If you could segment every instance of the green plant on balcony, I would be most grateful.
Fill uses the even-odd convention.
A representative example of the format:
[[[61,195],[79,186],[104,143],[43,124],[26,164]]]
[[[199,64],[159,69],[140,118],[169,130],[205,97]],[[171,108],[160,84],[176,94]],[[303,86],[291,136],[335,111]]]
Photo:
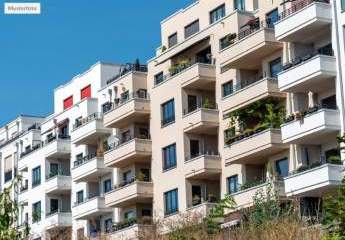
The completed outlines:
[[[178,62],[170,67],[169,70],[170,75],[172,76],[182,71],[188,67],[190,66],[190,61],[188,59],[184,59],[179,61]]]
[[[329,156],[327,159],[327,163],[333,164],[340,165],[342,164],[341,157],[340,155],[331,155],[333,156]]]
[[[164,52],[168,49],[167,48],[164,44],[161,48],[161,51]]]
[[[279,128],[283,121],[285,114],[285,105],[283,100],[275,98],[270,97],[255,102],[247,107],[237,110],[232,112],[228,115],[230,119],[230,126],[232,127],[238,124],[239,128],[239,132],[235,136],[225,139],[225,143],[229,144],[262,131],[269,128]]]
[[[202,106],[202,108],[207,109],[213,109],[214,107],[214,105],[210,102],[209,98],[206,97],[203,101]]]

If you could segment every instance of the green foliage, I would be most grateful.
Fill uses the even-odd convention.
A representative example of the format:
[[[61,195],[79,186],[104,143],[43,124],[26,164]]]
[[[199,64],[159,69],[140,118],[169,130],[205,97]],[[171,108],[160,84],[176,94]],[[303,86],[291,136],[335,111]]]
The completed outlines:
[[[215,234],[219,232],[220,230],[219,220],[223,219],[225,216],[225,211],[228,210],[235,209],[236,205],[236,203],[232,197],[230,195],[226,194],[224,198],[211,209],[209,215],[204,219],[204,223],[205,223],[207,228],[207,232],[210,234]]]
[[[230,124],[233,125],[238,122],[242,129],[252,128],[251,124],[256,124],[255,128],[263,127],[268,128],[270,127],[275,128],[279,128],[283,121],[285,113],[285,106],[283,101],[279,99],[270,97],[271,98],[266,98],[255,102],[245,108],[234,111],[229,114],[230,120]]]
[[[24,231],[19,231],[14,227],[18,219],[18,214],[19,210],[18,205],[12,198],[12,195],[19,186],[19,182],[21,181],[21,177],[18,176],[13,179],[11,184],[0,193],[0,237],[1,240],[22,240],[27,238],[29,234],[29,228],[26,224]]]
[[[324,211],[323,224],[329,231],[330,232],[339,236],[340,237],[335,239],[345,239],[345,178],[344,178],[341,185],[338,190],[336,194],[328,197],[324,200],[323,209]]]
[[[250,212],[243,212],[243,216],[247,219],[249,224],[252,226],[257,227],[273,221],[277,221],[282,218],[291,215],[292,210],[292,206],[287,203],[285,205],[280,202],[271,182],[265,190],[260,190],[255,193],[253,200],[253,208],[248,211]]]

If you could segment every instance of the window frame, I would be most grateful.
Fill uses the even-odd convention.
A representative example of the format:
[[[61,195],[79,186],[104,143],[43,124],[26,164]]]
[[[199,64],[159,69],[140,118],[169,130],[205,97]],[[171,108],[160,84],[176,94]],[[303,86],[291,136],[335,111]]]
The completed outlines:
[[[237,174],[227,177],[227,190],[228,194],[233,194],[239,191],[239,186],[238,181],[239,179],[238,174]],[[231,191],[231,187],[233,186],[234,187],[234,191]],[[235,179],[235,182],[231,182],[232,179]],[[236,185],[233,185],[234,184]]]
[[[222,84],[222,98],[224,98],[233,94],[234,92],[234,84],[233,80],[229,80],[231,81],[228,81]],[[231,84],[231,92],[230,92],[227,94],[225,94],[225,86],[229,84]]]
[[[40,185],[42,181],[41,172],[41,166],[38,166],[32,169],[32,187],[35,187]],[[38,171],[38,173],[35,172]]]
[[[42,217],[42,212],[41,212],[42,210],[41,201],[39,201],[32,204],[32,223],[36,223],[41,221]]]
[[[168,36],[168,48],[171,48],[178,44],[178,33],[176,32]],[[173,37],[175,37],[175,42],[174,41],[171,45],[171,39],[174,39]]]
[[[184,38],[186,39],[192,36],[200,31],[200,24],[199,19],[197,19],[195,20],[189,24],[184,27]],[[196,29],[193,29],[193,26],[197,26]],[[191,31],[188,30],[191,29]]]
[[[240,0],[234,0],[233,4],[234,2],[234,10],[245,11],[245,0]],[[239,2],[240,1],[241,5],[241,8],[238,8]]]
[[[269,69],[270,77],[273,78],[277,78],[278,75],[282,70],[282,58],[281,56],[279,57],[274,59],[270,61],[269,60],[268,66],[269,64]],[[276,74],[277,76],[273,76],[273,71],[272,71],[274,64],[277,64],[278,62],[279,59],[280,67],[280,72],[279,70]]]
[[[164,82],[164,72],[162,71],[154,75],[154,84],[155,86],[160,84],[160,83]]]
[[[164,192],[164,215],[167,216],[177,213],[178,213],[179,209],[178,194],[178,188],[177,188]],[[168,209],[169,205],[172,207],[170,208],[172,209]],[[173,206],[176,208],[172,208]],[[175,199],[175,203],[174,201]]]
[[[162,161],[163,171],[167,171],[171,169],[176,168],[177,164],[176,144],[177,143],[172,143],[174,144],[171,144],[162,148]],[[168,158],[168,159],[166,158],[167,156]],[[172,151],[173,148],[173,153]]]
[[[106,193],[110,192],[112,189],[112,182],[110,178],[103,181],[103,192]],[[107,188],[110,186],[110,187],[109,189]],[[110,185],[109,186],[108,186],[109,183]]]
[[[175,122],[175,103],[174,98],[173,98],[161,104],[161,119],[162,117],[161,126],[163,127],[172,123]],[[169,104],[171,104],[171,109],[170,109],[172,112],[168,115],[170,116],[165,117],[165,113],[169,113],[169,107],[168,109]],[[164,107],[168,106],[167,107],[167,108]],[[165,110],[166,109],[168,110]]]
[[[222,4],[210,11],[209,15],[210,17],[210,24],[212,24],[220,20],[226,16],[226,12],[225,3]],[[213,15],[215,13],[216,15],[213,19]],[[221,11],[219,14],[219,10],[221,10]]]

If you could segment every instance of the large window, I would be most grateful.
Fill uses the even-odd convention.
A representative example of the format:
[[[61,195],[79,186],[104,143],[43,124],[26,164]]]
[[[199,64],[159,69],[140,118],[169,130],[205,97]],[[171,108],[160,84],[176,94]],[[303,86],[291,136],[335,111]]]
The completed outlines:
[[[165,215],[169,215],[178,212],[178,191],[179,190],[175,189],[164,193],[165,212]]]
[[[236,10],[240,10],[244,11],[245,9],[245,0],[234,0],[234,9]]]
[[[69,97],[65,99],[64,98],[63,104],[63,108],[64,110],[69,108],[73,106],[73,96],[71,96]]]
[[[33,223],[38,222],[41,220],[41,203],[40,201],[35,203],[32,206],[32,219]]]
[[[104,193],[106,193],[112,190],[112,188],[111,179],[108,179],[103,182],[104,189]]]
[[[281,59],[280,57],[270,62],[269,65],[270,73],[270,77],[275,78],[277,78],[278,74],[282,69]]]
[[[175,33],[171,35],[168,37],[168,47],[170,48],[176,45],[178,41],[177,37],[177,33]]]
[[[225,10],[225,4],[224,4],[211,11],[210,14],[210,24],[211,24],[217,21],[222,18],[226,15]]]
[[[162,126],[166,125],[167,124],[175,121],[175,116],[174,103],[174,99],[171,100],[161,105],[162,113]]]
[[[176,144],[173,144],[168,146],[164,148],[163,148],[162,152],[163,158],[163,170],[166,170],[172,168],[176,166]]]
[[[79,190],[76,194],[76,200],[77,204],[79,204],[83,202],[84,202],[84,193],[82,189],[80,192]]]
[[[287,177],[289,174],[289,167],[288,160],[289,159],[286,158],[276,161],[276,170],[279,176],[283,177]]]
[[[32,170],[32,187],[36,186],[41,184],[41,169],[39,165],[38,167],[37,167],[33,169]]]
[[[155,85],[157,85],[164,81],[164,76],[163,72],[161,72],[159,73],[154,76]]]
[[[111,232],[112,228],[112,218],[108,218],[110,219],[106,219],[104,222],[104,226],[106,234],[107,233]]]
[[[233,87],[233,81],[231,81],[224,83],[222,86],[222,97],[224,97],[228,96],[232,94],[234,90]]]
[[[231,176],[227,178],[228,188],[228,192],[229,194],[236,193],[238,190],[238,175],[234,175],[232,176]]]
[[[269,28],[273,28],[274,27],[274,23],[278,21],[279,19],[278,9],[276,9],[272,11],[267,14],[266,15],[266,19],[267,25]]]
[[[184,30],[185,38],[187,38],[196,33],[199,32],[199,20],[197,20],[193,22],[185,27],[185,32]]]

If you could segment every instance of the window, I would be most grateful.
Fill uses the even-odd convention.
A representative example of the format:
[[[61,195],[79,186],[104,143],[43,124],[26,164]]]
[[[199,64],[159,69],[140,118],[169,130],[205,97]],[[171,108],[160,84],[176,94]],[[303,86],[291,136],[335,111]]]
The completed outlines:
[[[35,203],[32,206],[32,221],[33,223],[38,222],[41,220],[41,203],[40,201]]]
[[[59,165],[56,163],[50,163],[50,172],[49,177],[53,177],[57,175],[58,175]]]
[[[133,219],[137,216],[135,216],[135,212],[133,211],[128,211],[124,213],[124,219],[127,220]]]
[[[278,9],[276,9],[272,11],[267,14],[266,13],[266,17],[267,27],[272,28],[274,27],[274,23],[278,21],[279,19]]]
[[[342,11],[345,11],[345,0],[341,0],[341,7]]]
[[[245,9],[245,0],[234,0],[234,10],[240,10],[244,11]]]
[[[104,222],[104,226],[106,234],[107,233],[111,232],[112,226],[112,219],[110,218],[108,220],[107,218]]]
[[[337,95],[332,95],[332,96],[324,98],[321,101],[321,105],[323,108],[332,109],[337,109],[336,96]]]
[[[81,90],[81,94],[80,92],[81,96],[81,100],[85,98],[90,98],[91,96],[91,85],[89,85],[87,86],[82,89]]]
[[[164,81],[164,76],[163,72],[161,72],[159,73],[154,76],[155,85],[157,85]]]
[[[275,162],[276,168],[276,170],[279,176],[283,177],[287,177],[289,174],[289,168],[288,159],[286,158],[279,160]]]
[[[167,124],[175,121],[175,116],[174,103],[174,99],[171,100],[161,105],[162,113],[162,126],[166,125]]]
[[[238,190],[238,175],[234,175],[232,176],[231,176],[227,178],[228,188],[228,192],[229,194],[236,193]]]
[[[152,216],[151,209],[142,209],[141,213],[142,217],[151,217]]]
[[[185,27],[184,34],[185,34],[185,38],[187,38],[196,33],[199,32],[199,20],[197,20],[193,22]]]
[[[168,37],[168,47],[170,48],[176,45],[178,40],[177,37],[177,33],[175,33],[171,35]]]
[[[41,184],[41,169],[39,165],[38,167],[37,167],[33,169],[32,170],[32,187],[36,186],[40,184]]]
[[[168,146],[164,148],[163,147],[162,153],[163,151],[163,170],[166,170],[172,168],[176,166],[176,144],[173,144]]]
[[[124,172],[123,175],[123,182],[126,183],[126,184],[131,182],[133,178],[132,179],[132,174],[131,170]]]
[[[9,156],[4,159],[4,181],[7,182],[11,180],[12,180],[12,155]]]
[[[125,102],[129,100],[129,91],[128,90],[122,93],[121,94],[121,102]]]
[[[191,158],[193,158],[199,156],[200,154],[199,140],[190,140],[190,154]]]
[[[188,95],[188,113],[192,112],[196,110],[197,110],[198,106],[197,101],[197,96],[192,95]]]
[[[165,215],[169,215],[178,212],[178,191],[179,190],[175,189],[164,193],[165,212]]]
[[[223,84],[222,85],[222,97],[225,97],[231,95],[234,91],[233,85],[233,81],[228,81],[230,82],[227,82]]]
[[[58,212],[58,199],[50,199],[50,213],[54,213]]]
[[[64,110],[69,108],[73,106],[73,96],[71,96],[67,98],[63,101],[63,108]]]
[[[104,193],[106,193],[112,190],[111,181],[111,179],[108,179],[103,182],[104,189]]]
[[[211,11],[210,14],[210,24],[211,24],[217,21],[222,18],[226,15],[225,10],[225,4],[224,4]]]
[[[275,78],[277,78],[278,73],[282,70],[281,58],[280,57],[274,60],[269,63],[270,75],[270,77]]]
[[[84,202],[83,190],[79,191],[76,193],[76,200],[77,204],[79,204],[83,202]]]

